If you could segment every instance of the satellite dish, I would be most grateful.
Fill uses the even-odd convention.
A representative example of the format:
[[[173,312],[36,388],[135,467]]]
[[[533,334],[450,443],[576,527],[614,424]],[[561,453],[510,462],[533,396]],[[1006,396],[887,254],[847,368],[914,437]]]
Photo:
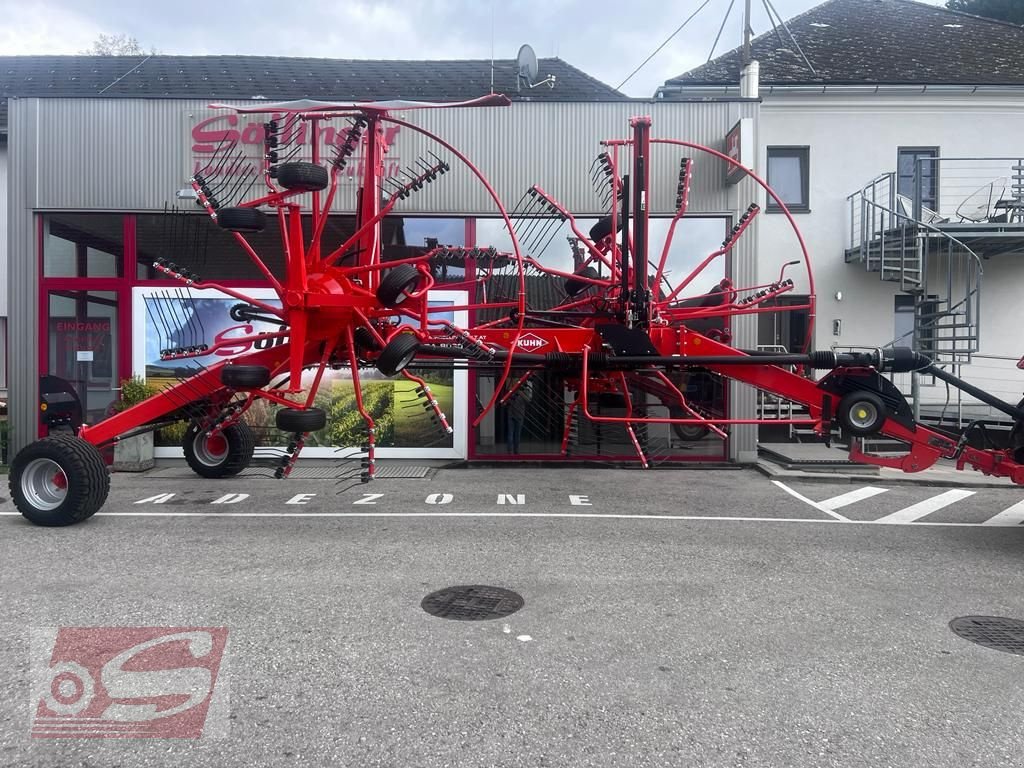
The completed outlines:
[[[538,61],[535,53],[530,45],[526,44],[521,46],[517,55],[517,91],[521,88],[522,81],[525,80],[528,87],[532,86],[538,74]]]

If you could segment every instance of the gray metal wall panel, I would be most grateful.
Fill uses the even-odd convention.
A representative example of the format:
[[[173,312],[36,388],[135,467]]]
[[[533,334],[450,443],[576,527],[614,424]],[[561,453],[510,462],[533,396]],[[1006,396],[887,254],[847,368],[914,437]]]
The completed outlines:
[[[629,136],[628,118],[649,113],[654,119],[653,136],[681,138],[720,147],[726,131],[753,106],[745,103],[628,102],[624,103],[517,103],[509,108],[406,112],[411,121],[436,133],[466,153],[493,182],[506,205],[512,205],[531,184],[538,183],[575,211],[600,213],[588,176],[589,164],[600,150],[600,139]],[[202,101],[103,99],[26,99],[40,110],[39,207],[49,209],[136,210],[161,209],[190,174],[190,126],[213,114]],[[494,213],[494,206],[465,169],[455,168],[453,173],[402,203],[399,210],[421,213]],[[696,213],[727,210],[729,193],[721,188],[721,165],[701,157],[693,184],[693,209]],[[683,151],[673,148],[654,158],[652,212],[666,212],[674,205],[676,165]],[[406,165],[431,146],[407,130],[400,133],[394,155]],[[339,205],[349,207],[345,195]]]
[[[8,179],[8,157],[6,146],[0,146],[0,233],[6,233],[8,229],[7,227],[8,215],[7,209],[8,201],[7,197]],[[6,234],[0,237],[0,273],[6,281],[7,269],[7,249]],[[7,292],[6,287],[0,291],[0,317],[5,317],[7,313]],[[0,367],[4,364],[0,359]]]
[[[37,264],[32,211],[36,197],[35,158],[37,143],[34,127],[37,101],[10,99],[9,104],[9,137],[8,172],[14,183],[9,185],[7,216],[9,341],[8,356],[9,417],[11,450],[15,452],[35,438],[37,426],[38,352],[39,340]]]

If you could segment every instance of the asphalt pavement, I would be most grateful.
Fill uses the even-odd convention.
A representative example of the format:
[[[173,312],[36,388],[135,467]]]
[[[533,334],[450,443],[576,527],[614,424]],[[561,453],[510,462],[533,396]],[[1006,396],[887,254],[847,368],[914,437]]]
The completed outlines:
[[[970,643],[949,630],[952,618],[973,615],[1024,618],[1024,493],[1019,489],[887,485],[882,478],[837,482],[781,482],[749,470],[491,469],[430,470],[420,479],[379,480],[367,486],[317,479],[200,481],[184,473],[115,477],[109,502],[92,520],[63,530],[32,527],[3,499],[0,513],[0,766],[396,766],[1003,766],[1024,765],[1024,657]],[[225,627],[228,639],[202,739],[39,737],[33,671],[38,672],[40,627]],[[453,621],[430,615],[420,607],[424,596],[452,585],[491,585],[520,594],[524,607],[509,616],[483,621]]]

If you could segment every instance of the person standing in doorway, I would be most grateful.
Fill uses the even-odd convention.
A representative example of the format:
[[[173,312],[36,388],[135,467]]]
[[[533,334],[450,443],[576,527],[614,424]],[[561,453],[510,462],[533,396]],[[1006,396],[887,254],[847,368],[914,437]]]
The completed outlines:
[[[520,440],[527,407],[532,398],[532,384],[528,378],[516,388],[506,403],[508,420],[507,421],[506,438],[508,453],[517,455],[520,451]]]

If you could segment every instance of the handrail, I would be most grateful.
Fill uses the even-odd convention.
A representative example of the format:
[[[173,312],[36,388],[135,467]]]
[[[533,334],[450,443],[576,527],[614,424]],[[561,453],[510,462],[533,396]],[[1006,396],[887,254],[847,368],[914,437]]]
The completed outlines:
[[[875,202],[864,199],[863,203],[874,206],[899,218],[904,219],[914,225],[928,229],[939,235],[948,239],[960,246],[972,256],[977,263],[979,271],[979,275],[983,275],[984,271],[980,257],[969,247],[959,239],[935,226],[925,222],[916,220],[906,215],[887,208]]]

